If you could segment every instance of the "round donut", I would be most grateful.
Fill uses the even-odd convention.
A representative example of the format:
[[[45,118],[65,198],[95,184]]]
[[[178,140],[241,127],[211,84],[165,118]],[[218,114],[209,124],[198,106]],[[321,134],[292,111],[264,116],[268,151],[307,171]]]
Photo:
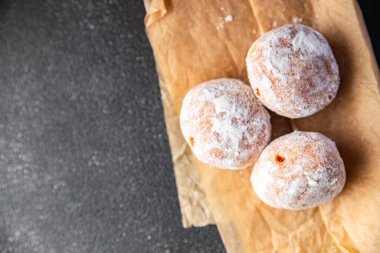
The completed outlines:
[[[271,129],[270,116],[266,110],[256,98],[253,93],[252,89],[242,81],[234,79],[223,78],[205,82],[191,89],[184,98],[180,114],[180,124],[181,130],[186,141],[189,145],[197,159],[206,164],[220,168],[227,169],[241,169],[253,163],[270,140]]]
[[[300,24],[286,25],[264,34],[252,45],[248,52],[246,59],[246,65],[250,83],[258,99],[269,109],[280,115],[290,118],[299,118],[309,116],[321,110],[331,103],[337,93],[340,81],[338,65],[330,47],[324,36],[314,29],[308,26]]]
[[[321,134],[313,132],[304,132],[297,131],[280,137],[271,142],[263,151],[254,166],[251,178],[251,182],[254,190],[260,199],[268,205],[277,208],[293,210],[298,210],[316,207],[332,199],[342,191],[346,180],[346,174],[343,161],[334,142],[325,136]]]

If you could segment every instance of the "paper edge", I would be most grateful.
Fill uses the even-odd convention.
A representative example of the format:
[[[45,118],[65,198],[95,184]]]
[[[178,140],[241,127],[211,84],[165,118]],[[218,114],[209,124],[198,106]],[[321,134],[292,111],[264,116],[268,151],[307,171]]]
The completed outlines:
[[[172,100],[167,89],[164,84],[165,82],[160,74],[158,63],[155,62],[157,77],[158,75],[161,99],[164,113],[166,130],[168,138],[171,155],[177,190],[177,197],[179,204],[182,221],[182,225],[184,228],[197,227],[203,227],[209,225],[215,225],[215,221],[211,212],[205,191],[202,188],[198,183],[198,192],[204,195],[203,198],[196,198],[191,200],[199,200],[203,199],[205,200],[200,202],[204,204],[196,208],[190,208],[195,212],[199,212],[203,218],[197,217],[195,220],[193,215],[186,210],[187,203],[183,200],[187,197],[183,196],[179,181],[180,178],[179,173],[180,166],[178,166],[177,161],[189,148],[183,140],[183,147],[182,155],[177,156],[174,154],[172,149],[173,143],[177,141],[173,139],[171,132],[179,132],[179,125],[175,126],[171,126],[170,122],[171,114],[175,115],[172,104]],[[167,9],[169,2],[165,0],[144,0],[144,5],[146,12],[144,20],[146,33],[149,40],[148,28],[166,15],[168,10]],[[192,170],[195,178],[198,178],[198,182],[200,183],[199,173],[193,162],[191,160],[191,168],[188,170]],[[197,193],[196,189],[197,187],[189,187],[186,189],[190,189],[195,193]],[[193,180],[194,183],[197,180]],[[154,54],[153,47],[152,49]]]
[[[145,27],[147,28],[159,20],[167,14],[168,10],[168,4],[167,0],[144,0],[144,5],[146,12],[146,14],[144,18]]]

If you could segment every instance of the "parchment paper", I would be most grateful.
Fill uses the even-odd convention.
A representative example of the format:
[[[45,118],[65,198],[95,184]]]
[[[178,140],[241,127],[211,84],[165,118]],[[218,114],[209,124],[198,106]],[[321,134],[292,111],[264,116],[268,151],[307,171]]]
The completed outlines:
[[[378,90],[379,74],[359,7],[354,0],[307,0],[303,1],[287,0],[246,0],[242,1],[210,0],[187,1],[179,0],[146,0],[147,15],[145,21],[148,35],[152,45],[157,65],[175,171],[184,226],[209,224],[215,220],[228,252],[380,252],[380,98]],[[335,140],[345,163],[348,175],[348,181],[342,194],[326,205],[305,211],[292,211],[276,210],[265,205],[257,198],[250,185],[249,179],[251,168],[241,171],[225,171],[206,166],[196,161],[186,146],[179,130],[178,119],[182,99],[190,87],[207,80],[222,77],[234,77],[247,81],[244,59],[249,46],[261,33],[288,23],[302,23],[310,25],[320,31],[330,43],[337,58],[341,74],[341,86],[334,102],[323,111],[313,116],[291,122],[272,113],[273,137],[292,131],[290,125],[301,130],[318,131]]]

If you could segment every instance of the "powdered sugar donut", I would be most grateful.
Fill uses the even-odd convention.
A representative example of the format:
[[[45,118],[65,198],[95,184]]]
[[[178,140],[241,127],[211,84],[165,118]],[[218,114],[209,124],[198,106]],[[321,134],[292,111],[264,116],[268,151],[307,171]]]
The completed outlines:
[[[294,25],[287,25],[271,31],[263,35],[253,44],[249,50],[246,60],[247,69],[250,82],[255,94],[266,107],[280,115],[290,118],[299,118],[311,115],[319,111],[328,105],[335,98],[340,82],[338,65],[331,49],[328,43],[321,33],[306,25],[296,24]]]
[[[243,82],[235,79],[222,78],[205,82],[191,89],[186,95],[183,102],[180,114],[180,124],[183,135],[197,159],[206,164],[226,169],[236,169],[243,168],[250,164],[257,159],[260,153],[270,140],[271,129],[269,113],[266,110],[255,97],[251,88]]]
[[[346,180],[346,176],[344,164],[334,142],[325,136],[321,134],[313,132],[305,132],[295,131],[295,132],[285,135],[274,140],[264,149],[257,162],[255,163],[251,177],[251,182],[254,190],[261,200],[270,206],[278,208],[297,210],[315,207],[324,203],[332,199],[342,191]]]

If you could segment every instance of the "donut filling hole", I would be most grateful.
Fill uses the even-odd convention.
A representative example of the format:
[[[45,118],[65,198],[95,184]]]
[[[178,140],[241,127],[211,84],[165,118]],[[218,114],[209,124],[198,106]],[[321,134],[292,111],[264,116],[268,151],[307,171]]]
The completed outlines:
[[[194,143],[194,139],[191,135],[189,138],[189,142],[191,146],[194,146],[195,142]]]
[[[260,96],[260,90],[258,89],[256,89],[256,95],[259,96]]]
[[[286,158],[282,156],[277,154],[275,157],[275,161],[280,164],[284,163],[285,159]]]

